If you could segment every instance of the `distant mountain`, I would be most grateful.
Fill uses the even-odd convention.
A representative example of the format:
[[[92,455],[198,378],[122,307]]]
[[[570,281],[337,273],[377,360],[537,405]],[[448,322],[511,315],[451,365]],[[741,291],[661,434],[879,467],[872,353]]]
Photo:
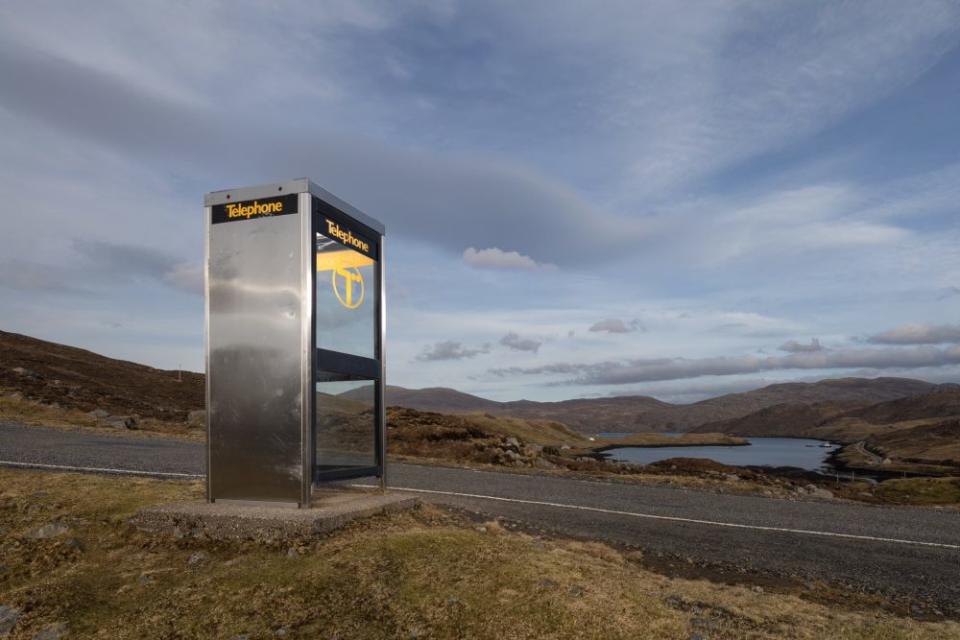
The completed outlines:
[[[100,409],[119,415],[135,414],[166,420],[183,420],[190,410],[203,409],[205,404],[204,374],[161,370],[131,362],[109,358],[92,352],[14,333],[0,331],[0,391],[15,392],[36,401],[84,411]]]
[[[449,389],[438,388],[419,390],[389,387],[387,391],[388,404],[423,410],[451,412],[480,412],[524,418],[557,420],[584,433],[660,431],[689,431],[707,423],[738,419],[760,410],[783,404],[803,406],[820,405],[825,417],[833,412],[861,408],[878,402],[897,399],[931,391],[938,386],[924,381],[900,378],[843,378],[810,383],[781,383],[742,393],[730,394],[687,405],[675,405],[646,396],[628,396],[548,402],[527,401],[497,402]]]
[[[481,412],[495,411],[502,403],[486,399],[449,388],[437,387],[413,390],[397,386],[388,385],[386,391],[388,405],[400,406],[419,410],[446,413]]]
[[[865,404],[863,395],[845,402],[799,403],[785,403],[767,407],[740,417],[706,423],[694,428],[695,432],[717,432],[743,436],[792,436],[827,437],[845,440],[853,440],[875,431],[877,426],[932,419],[946,419],[960,416],[960,385],[951,384],[939,385],[930,384],[925,392],[892,400]]]

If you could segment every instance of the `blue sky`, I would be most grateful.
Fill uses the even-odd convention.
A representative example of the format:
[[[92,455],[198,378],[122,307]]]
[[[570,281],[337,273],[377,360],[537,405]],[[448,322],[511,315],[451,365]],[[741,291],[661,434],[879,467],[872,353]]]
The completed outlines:
[[[0,190],[5,231],[0,237],[1,327],[163,367],[202,368],[202,193],[223,188],[307,176],[384,222],[388,228],[389,382],[409,387],[450,386],[496,399],[554,399],[642,393],[681,403],[779,381],[858,375],[901,375],[937,381],[960,381],[960,6],[955,2],[608,2],[502,2],[78,3],[30,1],[0,4]]]

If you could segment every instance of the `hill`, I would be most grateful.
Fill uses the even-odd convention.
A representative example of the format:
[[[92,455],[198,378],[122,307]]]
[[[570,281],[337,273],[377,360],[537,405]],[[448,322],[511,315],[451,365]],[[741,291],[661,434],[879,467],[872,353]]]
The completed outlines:
[[[949,384],[942,385],[931,392],[879,403],[855,410],[844,412],[843,417],[858,418],[873,424],[882,424],[930,418],[945,418],[953,416],[960,416],[960,385]]]
[[[126,361],[109,358],[89,351],[0,330],[0,390],[18,393],[28,399],[69,409],[88,411],[99,409],[118,415],[137,414],[144,417],[173,421],[184,421],[189,411],[203,408],[205,403],[204,375],[191,372],[166,371]]]
[[[811,404],[793,403],[786,403],[764,408],[741,417],[705,423],[690,430],[696,433],[717,433],[734,434],[743,436],[794,437],[801,435],[808,435],[810,429],[833,417],[841,414],[850,406],[827,402],[820,402]]]
[[[583,433],[666,431],[719,431],[716,427],[700,430],[700,425],[738,419],[764,409],[783,404],[800,406],[821,405],[825,416],[835,410],[852,410],[879,402],[902,398],[931,391],[938,386],[924,381],[900,378],[843,378],[810,383],[788,383],[776,384],[743,393],[729,394],[686,405],[671,404],[646,396],[627,396],[547,402],[527,401],[497,402],[448,389],[439,388],[416,390],[390,386],[387,390],[388,404],[429,411],[460,412],[481,412],[531,419],[557,420]]]
[[[933,390],[916,395],[858,406],[856,399],[844,403],[826,402],[809,404],[789,403],[774,405],[737,418],[709,422],[694,428],[695,432],[714,432],[745,436],[816,437],[851,442],[866,438],[882,429],[912,427],[923,421],[960,416],[960,386],[952,384],[930,385]]]
[[[561,422],[582,433],[672,431],[709,431],[758,436],[763,422],[777,421],[781,428],[831,417],[836,410],[856,411],[883,401],[893,401],[939,390],[950,390],[923,381],[899,378],[849,378],[807,383],[777,384],[742,393],[730,394],[687,405],[675,405],[646,396],[626,396],[545,402],[525,401],[498,402],[448,388],[409,389],[397,386],[387,386],[387,405],[441,413],[485,413],[493,416]],[[107,357],[88,351],[0,330],[0,391],[19,393],[29,399],[82,411],[101,409],[116,415],[137,414],[148,419],[183,421],[189,411],[204,408],[204,375],[185,371],[180,382],[176,373]],[[915,415],[919,410],[908,403],[892,404],[878,411]],[[947,397],[932,396],[924,400],[927,413],[939,414],[938,404],[955,402]],[[753,417],[739,427],[734,421],[778,405],[790,405]]]

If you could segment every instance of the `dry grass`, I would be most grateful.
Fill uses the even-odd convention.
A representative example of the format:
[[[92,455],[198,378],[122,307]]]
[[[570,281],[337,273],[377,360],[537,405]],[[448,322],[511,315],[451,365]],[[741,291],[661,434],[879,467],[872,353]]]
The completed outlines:
[[[919,505],[937,505],[960,504],[960,478],[909,478],[888,480],[879,484],[874,491],[879,498],[886,502]]]
[[[587,438],[581,434],[572,430],[562,423],[545,420],[531,420],[476,413],[462,416],[483,431],[516,438],[523,442],[547,446],[576,445],[590,442]]]
[[[152,536],[133,530],[125,521],[142,504],[201,497],[199,484],[0,470],[0,525],[6,532],[0,547],[5,568],[0,575],[0,603],[24,611],[10,638],[30,638],[48,624],[67,623],[73,638],[229,638],[246,633],[250,639],[273,637],[281,629],[294,638],[638,638],[687,640],[695,634],[711,638],[960,639],[960,624],[921,622],[874,611],[851,611],[786,595],[661,576],[644,569],[630,557],[602,544],[545,540],[510,532],[493,523],[481,528],[434,508],[369,520],[326,538],[301,540],[288,549],[237,543],[209,543]],[[33,530],[54,521],[70,527],[63,535],[42,541],[29,537]],[[200,551],[208,555],[191,565],[189,558]]]
[[[73,409],[52,406],[13,395],[0,395],[0,422],[4,421],[31,426],[42,426],[73,430],[77,429],[114,436],[169,437],[194,441],[203,441],[205,437],[205,429],[191,428],[183,422],[171,422],[148,418],[140,420],[136,430],[120,429],[108,425],[85,412]]]

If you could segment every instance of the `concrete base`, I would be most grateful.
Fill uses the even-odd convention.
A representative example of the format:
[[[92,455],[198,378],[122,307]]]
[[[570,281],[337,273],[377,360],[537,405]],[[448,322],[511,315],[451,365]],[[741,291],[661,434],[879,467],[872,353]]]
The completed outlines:
[[[179,537],[267,541],[271,542],[326,533],[334,530],[353,520],[379,514],[412,509],[420,503],[417,497],[397,492],[382,493],[337,488],[320,490],[314,493],[313,506],[307,510],[283,505],[229,501],[220,501],[213,503],[179,503],[143,508],[129,522],[141,530],[170,534]]]

